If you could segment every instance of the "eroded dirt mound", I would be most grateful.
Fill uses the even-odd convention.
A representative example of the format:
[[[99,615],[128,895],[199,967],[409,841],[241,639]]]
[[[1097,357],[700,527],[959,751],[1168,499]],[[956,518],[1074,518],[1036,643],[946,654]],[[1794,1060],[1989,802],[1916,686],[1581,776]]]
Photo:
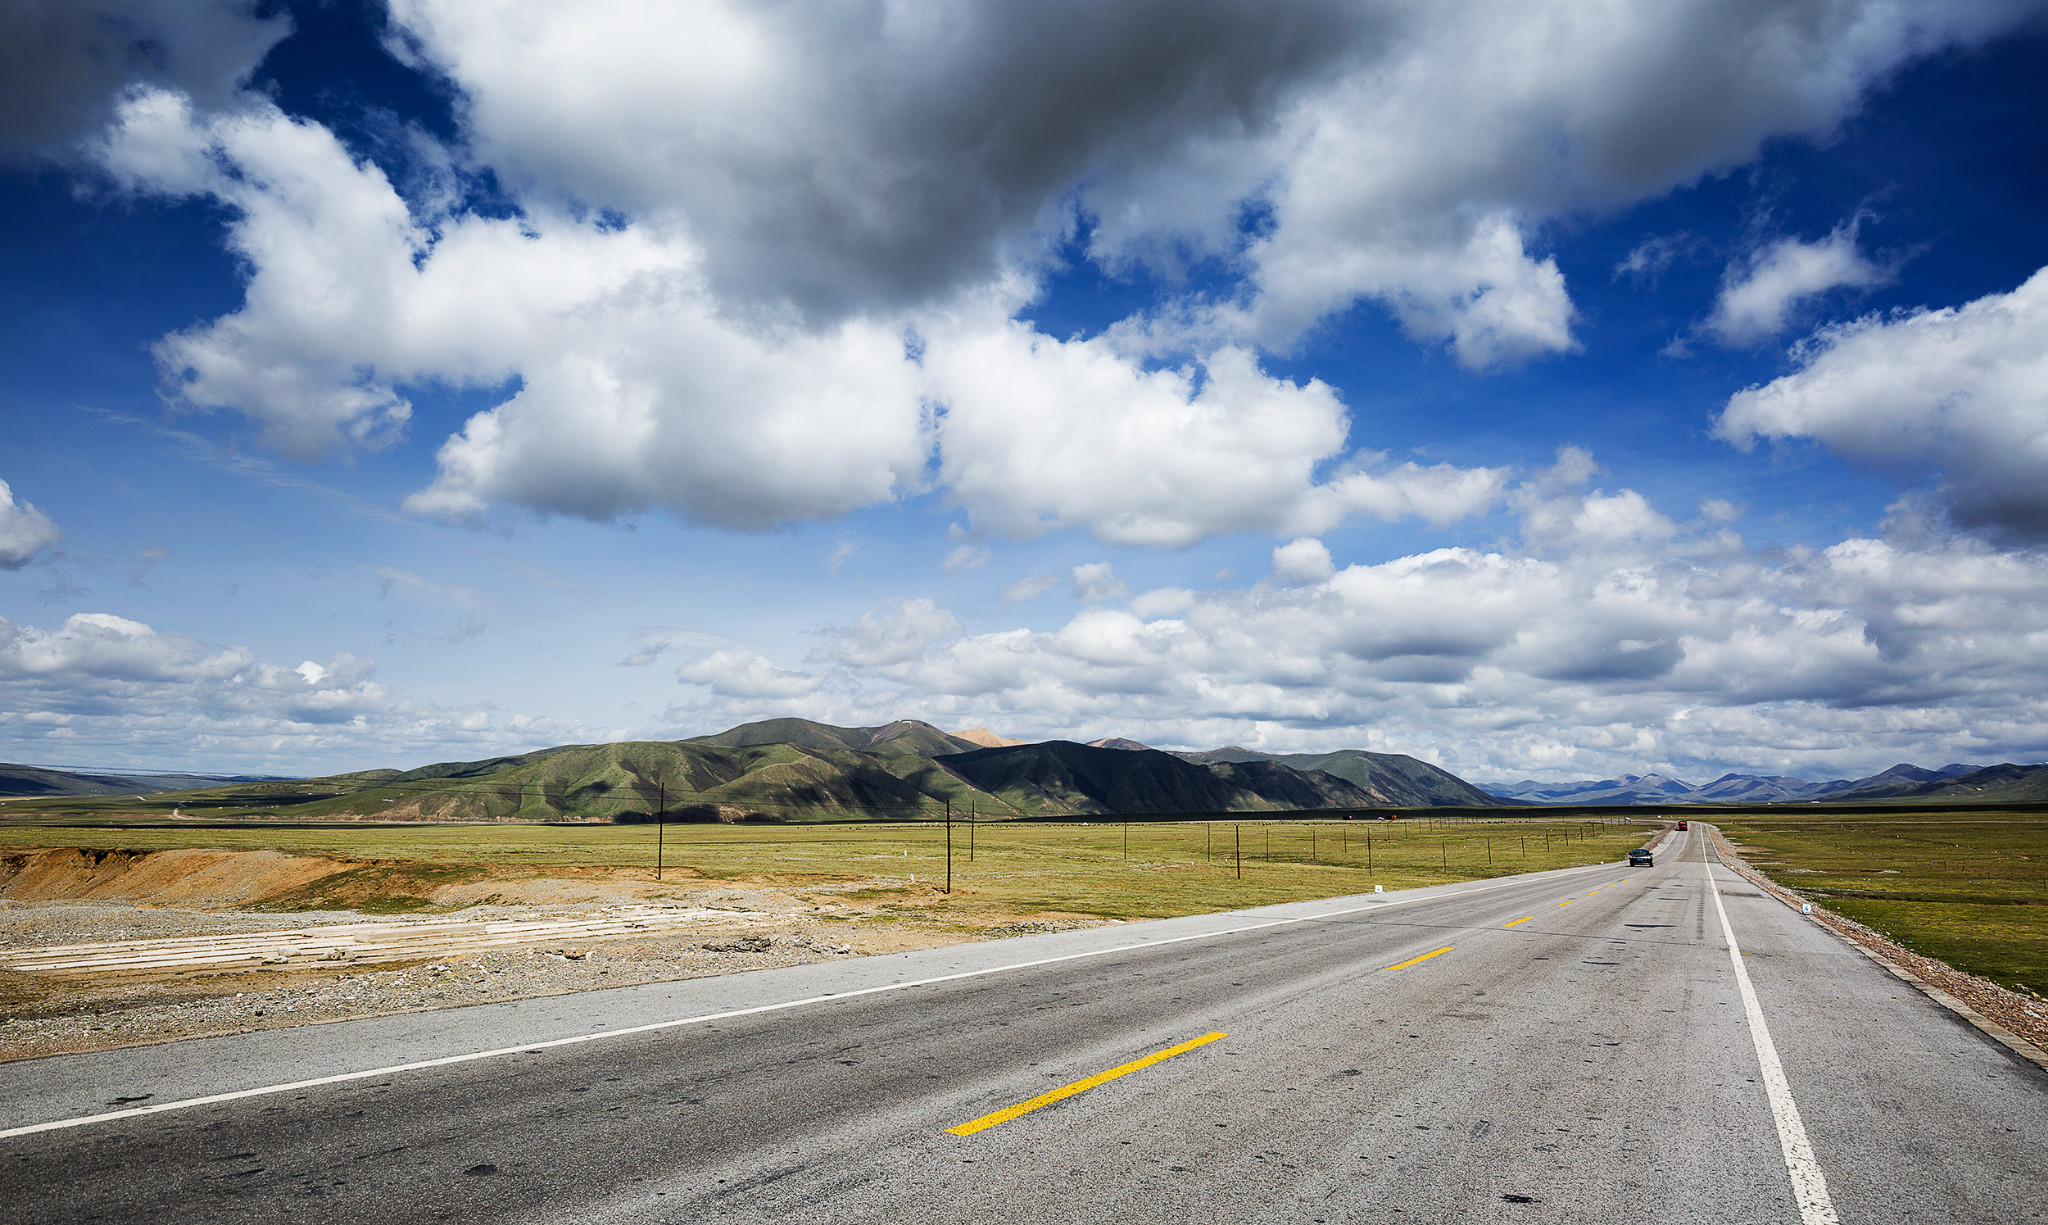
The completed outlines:
[[[438,864],[415,861],[370,861],[263,851],[189,850],[152,851],[47,849],[0,852],[0,899],[23,902],[104,901],[197,909],[357,910],[368,914],[453,909],[482,904],[623,904],[670,899],[690,883],[701,883],[696,871],[670,868],[671,882],[657,885],[638,870],[571,866],[549,868]]]
[[[270,851],[237,852],[205,850],[142,851],[54,849],[0,853],[0,898],[19,901],[100,900],[207,909],[241,907],[290,894],[359,866],[320,856],[296,856]]]

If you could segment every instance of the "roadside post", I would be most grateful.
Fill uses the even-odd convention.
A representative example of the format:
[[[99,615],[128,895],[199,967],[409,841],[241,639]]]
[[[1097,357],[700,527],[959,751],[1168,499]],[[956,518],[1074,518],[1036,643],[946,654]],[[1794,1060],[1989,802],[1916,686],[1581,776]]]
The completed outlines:
[[[950,798],[946,802],[946,825],[945,829],[946,845],[946,874],[945,893],[950,895],[953,872],[953,825]]]
[[[661,882],[665,849],[665,774],[658,778],[658,799],[656,816],[657,832],[657,853],[655,879]]]

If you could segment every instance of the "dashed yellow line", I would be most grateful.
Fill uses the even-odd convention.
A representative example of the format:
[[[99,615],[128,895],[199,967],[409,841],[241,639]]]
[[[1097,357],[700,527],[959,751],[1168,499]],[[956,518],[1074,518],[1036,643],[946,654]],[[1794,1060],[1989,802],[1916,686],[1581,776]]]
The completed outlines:
[[[1004,1109],[948,1129],[949,1134],[968,1136],[1013,1119],[1030,1112],[1225,1037],[1225,1032],[1213,1032],[1203,1036],[1080,1080]]]
[[[1452,951],[1453,946],[1446,946],[1433,951],[1392,966],[1388,967],[1389,970],[1400,970],[1430,959],[1447,952]]]
[[[1504,928],[1512,928],[1520,924],[1531,921],[1534,916],[1532,915],[1516,919],[1504,925]]]
[[[1573,904],[1571,903],[1577,899],[1566,899],[1556,904],[1559,906]]]

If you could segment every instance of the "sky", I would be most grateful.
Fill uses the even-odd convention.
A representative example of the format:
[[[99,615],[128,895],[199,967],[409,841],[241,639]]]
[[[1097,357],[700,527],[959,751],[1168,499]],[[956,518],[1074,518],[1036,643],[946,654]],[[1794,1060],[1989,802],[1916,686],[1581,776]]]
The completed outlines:
[[[1028,739],[1122,736],[1160,747],[1408,752],[1478,782],[1658,774],[1853,777],[1890,766],[2048,759],[2048,2],[2011,0],[1125,0],[1007,5],[891,2],[0,0],[0,759],[34,764],[308,775],[626,739],[676,739],[782,714],[858,726],[908,717]]]

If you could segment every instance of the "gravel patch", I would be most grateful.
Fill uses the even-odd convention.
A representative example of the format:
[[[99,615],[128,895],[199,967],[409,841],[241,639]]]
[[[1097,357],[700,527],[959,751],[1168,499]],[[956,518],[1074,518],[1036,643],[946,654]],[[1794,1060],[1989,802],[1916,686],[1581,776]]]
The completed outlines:
[[[832,935],[793,928],[776,934],[705,940],[701,931],[666,939],[550,948],[496,950],[416,964],[286,976],[246,971],[207,974],[103,986],[86,999],[50,1000],[55,1009],[32,1008],[0,1021],[0,1061],[313,1023],[534,997],[649,982],[677,980],[836,959],[853,955],[853,946]]]

